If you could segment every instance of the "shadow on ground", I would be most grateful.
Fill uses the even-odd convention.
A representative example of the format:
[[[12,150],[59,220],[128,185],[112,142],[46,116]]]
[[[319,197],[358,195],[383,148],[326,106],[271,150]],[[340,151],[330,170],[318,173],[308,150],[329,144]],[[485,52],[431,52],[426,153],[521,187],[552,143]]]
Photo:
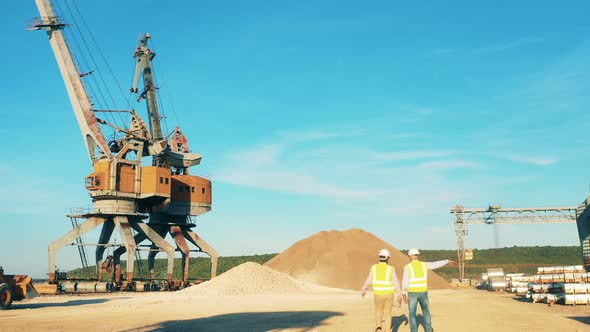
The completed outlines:
[[[409,320],[407,316],[404,314],[400,316],[393,316],[392,319],[392,324],[391,324],[393,332],[397,332],[399,331],[401,326],[403,325],[405,326],[409,324]]]
[[[569,316],[571,317],[567,317],[567,318],[578,321],[579,322],[590,325],[590,316]]]
[[[525,297],[518,296],[518,297],[511,298],[513,299],[513,300],[524,303],[532,303],[532,300]]]
[[[392,319],[392,331],[394,332],[399,332],[403,324],[403,326],[408,326],[407,329],[409,329],[409,321],[408,317],[404,314],[400,316],[393,316]],[[416,319],[417,325],[419,330],[425,329],[424,328],[424,320],[422,315],[421,314],[417,314]]]
[[[325,311],[286,311],[284,312],[255,312],[226,314],[208,317],[179,321],[170,321],[134,329],[128,331],[235,331],[261,332],[278,329],[299,329],[302,331],[312,331],[313,329],[323,325],[323,321],[334,316],[342,316],[343,314],[339,312]]]
[[[100,299],[71,300],[71,301],[55,303],[29,303],[13,302],[12,307],[11,305],[11,310],[28,309],[33,309],[51,307],[64,307],[86,305],[93,304],[97,304],[107,302],[113,300],[111,299],[100,298]],[[121,299],[120,297],[116,299]]]

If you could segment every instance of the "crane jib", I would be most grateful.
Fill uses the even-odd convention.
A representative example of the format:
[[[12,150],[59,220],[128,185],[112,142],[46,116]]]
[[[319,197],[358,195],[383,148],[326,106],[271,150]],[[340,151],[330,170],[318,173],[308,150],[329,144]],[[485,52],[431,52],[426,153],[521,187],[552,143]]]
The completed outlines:
[[[60,22],[48,0],[35,0],[40,13],[42,24],[36,25],[41,29],[46,30],[48,35],[51,46],[56,59],[70,99],[74,112],[84,140],[89,157],[93,163],[100,158],[112,158],[107,142],[99,126],[93,111],[91,102],[82,82],[80,74],[76,68],[72,55],[64,38],[62,30],[66,25]]]

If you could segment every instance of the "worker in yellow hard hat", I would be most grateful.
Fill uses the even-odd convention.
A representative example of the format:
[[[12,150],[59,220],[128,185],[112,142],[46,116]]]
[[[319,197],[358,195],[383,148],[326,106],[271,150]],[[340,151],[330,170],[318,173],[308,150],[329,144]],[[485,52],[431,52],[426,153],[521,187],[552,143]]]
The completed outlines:
[[[392,311],[394,299],[401,305],[399,281],[396,274],[394,267],[388,264],[390,253],[386,248],[379,251],[379,263],[372,266],[361,290],[361,295],[363,299],[370,284],[374,294],[376,332],[389,332],[391,329]]]
[[[418,302],[422,311],[424,327],[425,332],[433,332],[429,307],[428,290],[427,284],[428,274],[428,270],[433,270],[446,265],[457,265],[456,261],[444,260],[433,262],[423,262],[419,260],[420,253],[417,249],[413,248],[408,251],[408,255],[410,259],[410,263],[405,265],[403,273],[402,283],[403,299],[405,303],[408,303],[409,313],[409,319],[411,332],[417,332],[418,328],[416,316]]]

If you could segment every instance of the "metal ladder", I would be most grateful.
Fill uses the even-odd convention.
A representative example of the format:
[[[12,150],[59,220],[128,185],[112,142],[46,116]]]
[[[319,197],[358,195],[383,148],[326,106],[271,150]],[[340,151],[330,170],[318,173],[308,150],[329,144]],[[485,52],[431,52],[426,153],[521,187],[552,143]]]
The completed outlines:
[[[76,232],[76,246],[77,246],[81,261],[83,269],[85,272],[87,277],[91,277],[91,272],[88,263],[83,240],[79,233],[79,229],[78,218],[74,216],[70,216],[71,223],[73,228]]]

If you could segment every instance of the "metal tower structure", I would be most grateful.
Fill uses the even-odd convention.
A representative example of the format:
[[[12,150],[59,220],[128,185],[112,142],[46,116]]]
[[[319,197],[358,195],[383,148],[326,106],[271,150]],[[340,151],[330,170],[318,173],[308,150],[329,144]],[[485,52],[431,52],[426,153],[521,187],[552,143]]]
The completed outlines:
[[[459,273],[459,278],[464,279],[465,258],[466,250],[464,244],[464,239],[468,232],[467,226],[470,224],[474,225],[478,224],[489,225],[510,224],[532,224],[555,223],[575,223],[578,215],[577,208],[573,206],[557,207],[514,208],[503,208],[498,205],[490,206],[487,208],[466,208],[461,205],[456,205],[450,209],[450,213],[453,214],[455,232],[457,236],[457,250]],[[589,256],[590,254],[590,239],[589,241]]]
[[[454,223],[455,227],[455,233],[457,237],[457,251],[459,275],[460,279],[464,279],[464,270],[465,260],[464,258],[465,254],[464,237],[468,234],[467,227],[464,222],[463,215],[464,217],[464,209],[462,205],[457,205],[451,211],[454,215],[455,219]]]
[[[586,270],[590,272],[590,197],[587,197],[577,208],[577,226],[578,232],[581,248],[584,266],[585,266]]]

